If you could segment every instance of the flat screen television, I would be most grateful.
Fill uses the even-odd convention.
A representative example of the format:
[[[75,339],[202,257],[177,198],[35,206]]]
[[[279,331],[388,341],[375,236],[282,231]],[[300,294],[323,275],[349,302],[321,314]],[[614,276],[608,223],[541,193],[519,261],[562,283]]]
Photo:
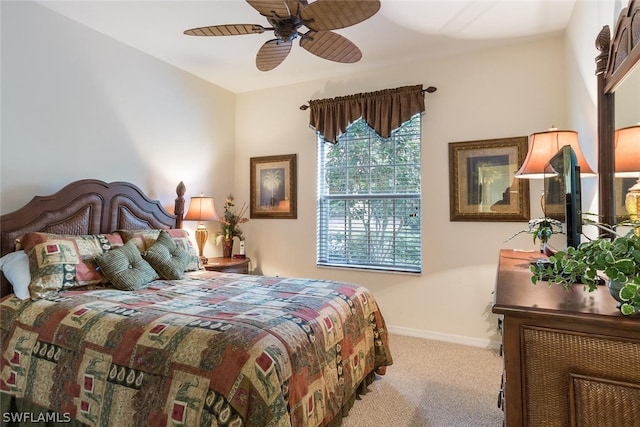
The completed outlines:
[[[566,236],[566,246],[576,247],[581,242],[582,226],[581,193],[580,168],[574,150],[567,144],[559,150],[549,161],[545,167],[544,176],[544,212],[545,216],[562,222]]]

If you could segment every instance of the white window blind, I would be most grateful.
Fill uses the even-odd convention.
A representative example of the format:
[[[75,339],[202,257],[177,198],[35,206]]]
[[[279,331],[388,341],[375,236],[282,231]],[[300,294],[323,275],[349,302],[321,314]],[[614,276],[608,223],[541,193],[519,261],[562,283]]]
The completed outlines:
[[[320,135],[318,143],[318,201],[317,264],[322,265],[414,272],[421,272],[421,173],[420,114],[416,114],[393,133],[390,138],[383,139],[361,119],[357,120],[338,139],[337,144],[326,143]]]

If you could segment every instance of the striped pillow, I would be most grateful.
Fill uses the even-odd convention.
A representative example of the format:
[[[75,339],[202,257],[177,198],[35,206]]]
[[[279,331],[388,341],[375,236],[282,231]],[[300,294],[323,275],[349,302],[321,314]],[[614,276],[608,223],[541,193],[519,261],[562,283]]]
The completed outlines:
[[[187,231],[182,229],[169,229],[164,230],[169,234],[179,247],[187,251],[190,255],[190,261],[184,271],[195,271],[205,269],[200,264],[198,253],[196,248],[192,242]],[[122,236],[123,241],[126,242],[133,240],[136,244],[141,252],[146,251],[157,239],[161,230],[157,229],[142,229],[140,230],[118,230],[115,232]]]
[[[160,277],[168,280],[181,279],[185,270],[191,259],[191,257],[189,253],[177,245],[170,235],[166,231],[161,230],[157,239],[148,250],[142,253],[142,257],[159,273]]]
[[[140,288],[144,285],[158,278],[158,274],[148,262],[143,259],[139,250],[133,242],[127,242],[126,244],[94,258],[100,269],[104,275],[117,289],[129,291],[136,290]]]

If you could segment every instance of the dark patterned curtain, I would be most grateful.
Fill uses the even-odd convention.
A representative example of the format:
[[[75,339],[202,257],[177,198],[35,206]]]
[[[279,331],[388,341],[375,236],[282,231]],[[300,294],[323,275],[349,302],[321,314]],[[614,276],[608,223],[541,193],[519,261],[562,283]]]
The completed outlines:
[[[424,99],[422,85],[416,85],[333,98],[310,101],[310,126],[324,138],[326,142],[336,143],[339,136],[344,133],[349,125],[361,117],[383,138],[388,138],[392,132],[417,113],[421,113],[425,111]]]

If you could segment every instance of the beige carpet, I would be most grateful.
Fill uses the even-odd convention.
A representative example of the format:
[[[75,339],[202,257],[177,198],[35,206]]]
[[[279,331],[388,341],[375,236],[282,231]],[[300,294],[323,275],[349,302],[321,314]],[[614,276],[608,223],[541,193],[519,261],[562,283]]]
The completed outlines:
[[[369,386],[369,392],[358,400],[343,422],[343,427],[375,427],[379,426],[408,427],[502,427],[503,413],[497,406],[497,397],[500,384],[503,362],[497,351],[462,345],[397,335],[391,335],[390,342],[394,364],[387,368],[387,374],[380,377]]]

